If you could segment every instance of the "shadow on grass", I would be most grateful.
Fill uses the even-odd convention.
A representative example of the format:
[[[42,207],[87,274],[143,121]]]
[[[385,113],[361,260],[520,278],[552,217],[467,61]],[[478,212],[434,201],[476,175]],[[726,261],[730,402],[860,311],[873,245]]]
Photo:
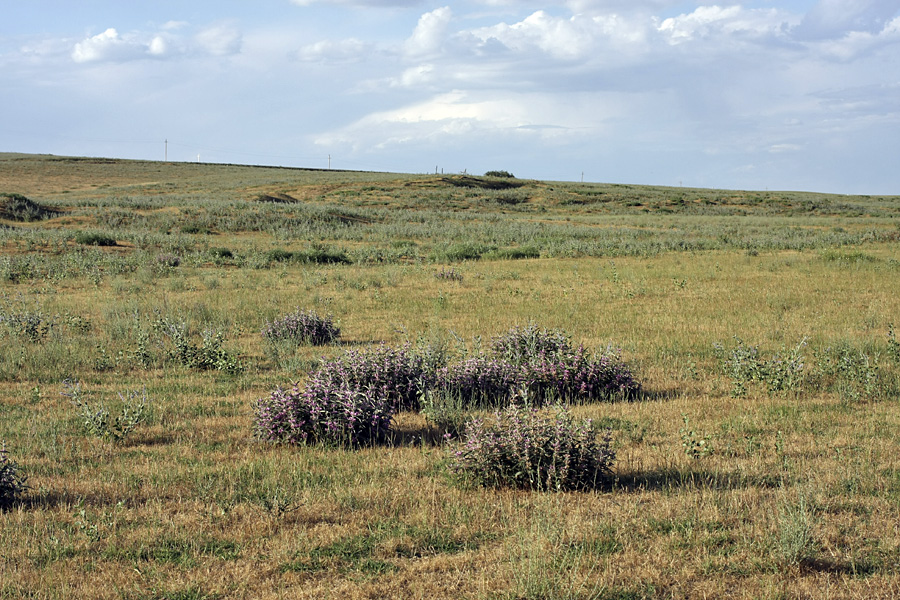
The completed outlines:
[[[783,482],[779,475],[750,476],[736,472],[711,471],[699,469],[660,469],[643,472],[617,474],[608,484],[601,487],[610,491],[633,492],[681,489],[707,489],[730,490],[754,487],[761,488],[779,488]]]

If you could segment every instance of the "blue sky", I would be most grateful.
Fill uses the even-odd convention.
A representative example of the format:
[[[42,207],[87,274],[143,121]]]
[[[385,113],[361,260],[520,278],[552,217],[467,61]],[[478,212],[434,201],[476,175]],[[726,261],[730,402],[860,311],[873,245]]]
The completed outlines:
[[[504,169],[528,178],[588,181],[748,189],[752,188],[900,195],[900,0],[747,1],[739,4],[658,0],[486,0],[450,3],[402,0],[122,1],[0,1],[0,151],[163,160],[167,144],[169,160],[322,167],[422,173]]]

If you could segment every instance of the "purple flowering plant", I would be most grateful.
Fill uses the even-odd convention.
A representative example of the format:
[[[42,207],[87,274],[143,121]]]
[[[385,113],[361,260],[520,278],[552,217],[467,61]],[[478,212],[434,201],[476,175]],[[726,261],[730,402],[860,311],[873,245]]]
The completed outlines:
[[[512,403],[507,408],[495,412],[492,419],[474,418],[467,424],[462,440],[451,449],[450,468],[455,474],[487,487],[503,487],[547,491],[585,490],[594,488],[610,475],[615,456],[609,432],[601,437],[595,433],[589,420],[579,421],[564,407],[557,405],[545,412],[533,407]]]
[[[288,341],[300,344],[322,345],[334,342],[340,337],[340,329],[333,321],[332,316],[322,316],[311,310],[302,310],[298,308],[295,311],[273,321],[267,321],[262,331],[263,337],[269,342]]]
[[[350,350],[337,359],[326,361],[310,374],[304,387],[294,386],[290,391],[280,388],[256,402],[256,433],[260,439],[298,444],[317,442],[356,445],[377,441],[388,430],[394,413],[406,410],[423,411],[431,423],[449,422],[455,432],[461,424],[460,413],[468,409],[520,403],[525,398],[533,405],[547,404],[553,401],[587,401],[629,397],[641,389],[629,370],[610,349],[598,356],[590,354],[582,347],[574,348],[567,337],[559,331],[540,330],[531,326],[512,330],[494,340],[491,352],[444,364],[446,353],[438,353],[437,358],[408,344],[398,348],[382,345],[363,351]]]

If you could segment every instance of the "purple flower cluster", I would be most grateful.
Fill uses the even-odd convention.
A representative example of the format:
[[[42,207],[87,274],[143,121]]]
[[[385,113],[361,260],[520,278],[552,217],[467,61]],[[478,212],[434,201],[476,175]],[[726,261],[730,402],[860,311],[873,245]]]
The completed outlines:
[[[618,353],[610,348],[596,356],[588,353],[583,346],[574,349],[568,337],[560,331],[539,329],[531,325],[526,327],[515,328],[503,335],[493,338],[490,355],[468,359],[448,366],[438,372],[436,385],[449,393],[469,400],[474,404],[503,404],[520,390],[526,390],[531,400],[540,404],[554,399],[584,402],[620,398],[633,398],[641,388],[627,366],[619,360]]]
[[[344,386],[359,389],[386,401],[397,410],[418,410],[418,393],[429,386],[431,380],[422,357],[413,351],[409,344],[396,349],[382,344],[374,348],[363,351],[348,351],[337,360],[324,362],[310,377],[307,387],[326,393],[331,388]]]
[[[493,405],[508,400],[522,382],[522,374],[518,367],[503,360],[478,356],[445,367],[437,371],[436,385],[448,394],[464,399],[469,405]]]
[[[472,357],[450,365],[435,365],[407,345],[395,349],[384,345],[365,351],[348,351],[340,358],[325,362],[310,375],[304,388],[278,389],[255,404],[257,434],[261,439],[299,444],[312,441],[356,445],[377,439],[389,428],[393,413],[404,410],[421,410],[421,396],[434,392],[436,398],[451,398],[460,408],[503,405],[515,400],[519,393],[535,406],[554,400],[590,401],[632,396],[640,387],[627,367],[611,351],[597,356],[589,355],[582,347],[574,350],[562,334],[551,333],[526,346],[494,345],[494,355]]]
[[[522,386],[528,390],[534,398],[541,400],[552,398],[583,401],[608,400],[612,398],[632,399],[640,390],[640,386],[627,366],[619,360],[617,352],[610,350],[598,356],[591,355],[582,346],[574,350],[567,350],[554,353],[542,352],[521,365]]]
[[[394,413],[403,409],[417,409],[420,386],[428,379],[422,358],[411,351],[408,345],[397,350],[383,345],[370,351],[349,351],[341,358],[323,363],[310,377],[304,389],[294,386],[291,390],[277,389],[268,397],[257,401],[255,407],[257,436],[263,440],[300,444],[321,442],[339,445],[356,446],[376,441],[388,431]]]
[[[273,321],[268,321],[262,331],[263,337],[269,341],[278,341],[285,340],[292,341],[298,344],[302,343],[316,345],[328,344],[340,338],[340,330],[333,322],[332,316],[321,316],[311,310],[307,311],[298,308],[296,311]]]
[[[441,268],[439,271],[435,272],[435,278],[443,280],[461,282],[464,276],[453,268],[451,267],[449,268]]]
[[[334,445],[355,447],[376,441],[389,430],[393,412],[389,402],[375,394],[352,386],[345,382],[341,385],[329,388],[300,388],[296,386],[289,390],[278,388],[267,398],[258,400],[255,407],[257,436],[264,440],[297,444],[324,443]]]
[[[485,486],[561,491],[593,488],[608,475],[615,457],[609,433],[600,440],[593,430],[590,421],[576,421],[568,410],[558,405],[549,413],[541,413],[537,409],[510,404],[505,410],[496,412],[491,423],[477,418],[469,422],[466,428],[463,441],[452,450],[450,467],[452,471]]]

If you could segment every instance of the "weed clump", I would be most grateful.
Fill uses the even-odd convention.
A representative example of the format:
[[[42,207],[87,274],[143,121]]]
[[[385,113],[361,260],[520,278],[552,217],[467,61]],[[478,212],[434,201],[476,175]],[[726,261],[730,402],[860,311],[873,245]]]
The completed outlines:
[[[21,470],[18,464],[10,459],[4,443],[0,452],[0,510],[5,510],[17,502],[28,489],[26,484],[27,478]]]
[[[265,340],[271,342],[289,341],[298,344],[324,345],[334,342],[340,338],[340,328],[335,325],[331,316],[322,316],[311,310],[302,310],[298,308],[295,312],[286,315],[271,322],[267,321],[262,333]]]
[[[78,418],[86,432],[104,441],[121,442],[125,440],[139,424],[145,421],[149,402],[145,389],[142,393],[135,391],[130,391],[125,394],[119,393],[120,406],[118,411],[114,414],[105,403],[91,404],[85,399],[79,381],[66,379],[63,383],[64,388],[62,395],[68,397],[76,410]]]
[[[595,433],[589,420],[578,421],[563,407],[555,406],[548,412],[541,412],[533,407],[512,404],[504,410],[496,412],[492,420],[473,419],[467,424],[462,441],[453,449],[450,467],[453,472],[486,487],[507,487],[545,491],[559,491],[593,489],[609,475],[615,458],[609,433],[601,438]]]
[[[20,222],[30,222],[42,220],[55,217],[59,214],[58,212],[43,206],[35,202],[20,194],[12,193],[0,194],[0,218]]]
[[[82,231],[75,234],[75,242],[79,244],[84,245],[107,247],[116,246],[117,244],[115,239],[103,234],[95,232],[86,232]]]

